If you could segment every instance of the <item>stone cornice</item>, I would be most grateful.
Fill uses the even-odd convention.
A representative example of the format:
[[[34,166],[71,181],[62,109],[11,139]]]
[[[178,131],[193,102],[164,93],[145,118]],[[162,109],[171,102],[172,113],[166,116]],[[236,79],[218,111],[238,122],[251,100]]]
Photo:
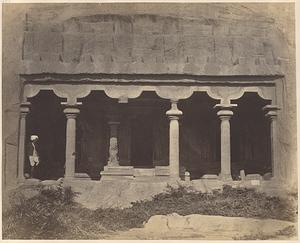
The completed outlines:
[[[106,84],[115,83],[128,83],[132,84],[143,83],[170,83],[175,84],[179,83],[198,84],[196,83],[207,84],[211,83],[214,84],[246,84],[261,83],[265,84],[268,83],[272,83],[276,80],[285,77],[282,75],[234,75],[230,76],[222,75],[198,75],[176,74],[108,74],[104,73],[94,74],[74,74],[42,73],[36,74],[20,74],[21,80],[25,83],[40,83],[38,84],[47,83],[80,83],[84,84],[95,83],[108,83]]]
[[[102,91],[109,97],[117,100],[121,103],[127,103],[129,99],[134,99],[138,97],[145,91],[154,91],[160,97],[164,99],[186,99],[192,96],[194,92],[205,92],[212,98],[218,100],[223,104],[230,104],[230,100],[234,100],[240,98],[246,92],[255,92],[263,99],[275,101],[276,84],[283,81],[283,77],[278,75],[272,76],[207,76],[185,75],[158,75],[152,74],[152,75],[106,74],[86,74],[77,74],[72,75],[62,74],[34,74],[30,75],[20,75],[24,84],[23,101],[26,102],[30,98],[34,97],[42,90],[52,90],[58,97],[66,99],[69,105],[75,105],[80,98],[86,97],[93,91]]]

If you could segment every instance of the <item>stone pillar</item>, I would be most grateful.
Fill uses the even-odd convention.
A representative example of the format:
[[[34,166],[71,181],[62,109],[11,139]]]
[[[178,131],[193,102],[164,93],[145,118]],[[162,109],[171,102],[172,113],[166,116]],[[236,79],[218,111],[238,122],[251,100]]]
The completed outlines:
[[[65,173],[65,178],[69,178],[71,179],[75,177],[75,169],[76,149],[76,119],[80,111],[77,107],[73,106],[72,107],[68,107],[64,109],[64,113],[65,113],[67,119],[66,124],[66,152]]]
[[[277,110],[279,110],[280,109],[276,106],[272,105],[266,105],[263,109],[266,113],[266,118],[267,116],[270,120],[270,129],[271,149],[271,154],[272,172],[273,178],[278,180],[282,179],[282,173],[281,169],[280,162],[278,159],[277,152],[278,152],[277,143],[278,136],[277,135]]]
[[[166,114],[168,117],[170,121],[169,126],[169,160],[170,176],[174,178],[179,178],[179,123],[178,121],[180,117],[183,113],[178,109],[177,104],[178,100],[171,100],[171,109],[166,112]]]
[[[18,152],[18,173],[17,171],[18,180],[20,181],[24,180],[24,168],[26,152],[25,145],[26,147],[26,117],[29,112],[29,103],[24,103],[26,104],[21,104],[20,111],[20,122],[19,133]]]
[[[119,165],[122,166],[130,166],[131,154],[131,121],[129,113],[128,104],[126,103],[120,103],[120,100],[119,102],[120,110],[119,112],[120,116],[119,114],[120,119],[117,120],[121,122],[120,123],[117,130],[118,134],[117,138],[118,138],[117,144],[118,142],[118,151]]]
[[[115,121],[109,121],[108,123],[110,130],[109,149],[109,153],[108,166],[119,166],[118,147],[118,127],[120,123],[121,122]]]
[[[123,109],[121,112],[119,106],[112,104],[108,109],[108,123],[110,132],[109,141],[109,156],[108,161],[106,166],[104,166],[104,170],[100,172],[101,180],[120,180],[125,179],[125,180],[134,178],[134,170],[133,166],[124,165],[120,166],[119,151],[119,130],[121,121],[120,112],[122,116]]]
[[[231,144],[230,123],[230,118],[232,117],[233,113],[232,108],[238,105],[233,104],[223,105],[222,105],[223,104],[218,104],[214,107],[218,109],[217,115],[218,115],[221,121],[220,127],[221,137],[221,171],[219,177],[220,179],[225,181],[232,180],[231,171]]]

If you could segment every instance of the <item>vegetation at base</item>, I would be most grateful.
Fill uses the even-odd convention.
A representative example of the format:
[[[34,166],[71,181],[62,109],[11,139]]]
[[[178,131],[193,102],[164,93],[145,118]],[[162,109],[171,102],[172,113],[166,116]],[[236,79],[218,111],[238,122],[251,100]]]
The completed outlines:
[[[156,195],[150,200],[140,201],[132,203],[132,207],[123,209],[116,208],[91,210],[83,207],[74,201],[76,194],[72,191],[70,187],[58,187],[54,189],[44,188],[39,188],[39,193],[31,198],[26,199],[20,192],[14,195],[12,201],[13,203],[11,208],[3,213],[3,239],[100,239],[112,231],[123,230],[142,226],[151,216],[160,214],[164,215],[172,213],[177,213],[181,215],[197,214],[230,216],[239,217],[269,218],[293,221],[296,217],[296,208],[287,201],[276,197],[270,197],[262,193],[257,192],[253,189],[242,189],[225,186],[222,191],[215,191],[212,193],[202,193],[194,191],[186,187],[180,186],[177,188],[169,187],[167,191]]]
[[[267,234],[263,232],[255,233],[257,234],[252,234],[234,238],[234,240],[262,240],[277,239],[281,239],[281,237],[286,237],[286,239],[297,235],[297,232],[295,227],[293,226],[288,226],[283,229],[278,231],[273,234]]]

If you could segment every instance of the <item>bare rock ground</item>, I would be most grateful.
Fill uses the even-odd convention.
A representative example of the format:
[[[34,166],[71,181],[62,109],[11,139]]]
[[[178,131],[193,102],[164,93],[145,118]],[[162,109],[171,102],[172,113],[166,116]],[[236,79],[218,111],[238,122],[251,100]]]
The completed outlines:
[[[259,219],[236,217],[213,216],[193,214],[194,215],[181,216],[177,214],[173,214],[169,215],[156,215],[150,218],[143,228],[135,228],[125,232],[117,232],[106,237],[106,239],[123,240],[150,240],[173,239],[184,239],[227,240],[240,239],[246,236],[251,237],[262,237],[270,239],[291,240],[295,240],[298,238],[293,235],[285,235],[284,230],[291,227],[295,227],[296,230],[298,224],[286,221],[269,219]]]

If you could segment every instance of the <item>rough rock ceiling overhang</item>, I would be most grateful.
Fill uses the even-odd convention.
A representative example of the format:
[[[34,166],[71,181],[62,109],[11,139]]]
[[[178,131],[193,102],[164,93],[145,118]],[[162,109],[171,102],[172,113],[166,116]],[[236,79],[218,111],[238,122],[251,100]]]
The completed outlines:
[[[244,20],[217,18],[192,18],[176,17],[148,14],[122,15],[115,14],[99,14],[86,16],[73,17],[60,22],[47,22],[40,20],[27,18],[24,31],[23,50],[22,60],[23,64],[23,74],[53,73],[60,74],[158,74],[214,76],[249,76],[282,75],[281,62],[287,58],[285,50],[286,43],[277,30],[272,19]]]

